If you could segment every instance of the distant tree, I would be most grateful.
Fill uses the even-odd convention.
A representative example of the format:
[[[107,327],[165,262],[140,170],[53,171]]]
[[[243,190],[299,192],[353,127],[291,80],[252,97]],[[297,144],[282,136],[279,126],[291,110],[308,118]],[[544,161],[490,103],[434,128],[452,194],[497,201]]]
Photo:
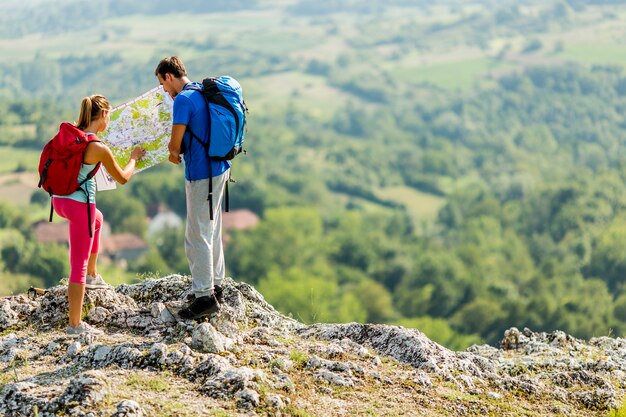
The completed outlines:
[[[466,271],[461,261],[453,254],[449,252],[436,252],[432,250],[421,255],[415,262],[415,268],[412,275],[407,276],[399,283],[394,292],[397,307],[402,314],[407,317],[412,317],[424,315],[429,315],[433,317],[446,317],[453,313],[463,302],[468,288]]]
[[[143,237],[147,228],[147,219],[145,206],[139,200],[131,198],[124,192],[109,193],[103,192],[98,194],[98,207],[102,212],[105,220],[110,224],[112,232],[117,233],[127,232],[135,234],[140,237]]]
[[[608,335],[611,331],[611,325],[613,314],[613,300],[607,289],[605,283],[597,279],[579,279],[570,280],[569,284],[573,287],[566,296],[559,299],[559,306],[552,317],[551,328],[556,329],[561,329],[580,338],[588,338]]]
[[[129,185],[131,195],[142,202],[145,207],[149,207],[154,209],[161,204],[164,204],[180,216],[185,216],[186,214],[183,170],[176,170],[171,167],[159,165],[139,176],[133,178]]]
[[[23,256],[20,263],[18,272],[27,273],[27,274],[42,278],[47,286],[57,285],[61,279],[69,276],[69,265],[67,261],[67,248],[61,245],[49,244],[36,244],[33,249],[26,251],[26,256]]]
[[[352,292],[350,285],[346,289],[357,298],[367,314],[365,320],[371,323],[387,323],[398,315],[395,310],[393,304],[392,297],[388,290],[381,284],[370,280],[364,280],[354,285]]]
[[[29,287],[45,287],[45,283],[40,277],[36,277],[28,274],[0,272],[0,296],[3,297],[20,293],[25,294]]]
[[[26,91],[42,96],[42,95],[55,96],[61,92],[63,87],[61,68],[58,62],[41,57],[37,57],[37,65],[33,65],[25,63],[20,65],[22,88]],[[45,78],[45,83],[39,82]]]
[[[298,267],[305,270],[321,262],[325,262],[327,253],[332,249],[327,243],[323,230],[323,225],[321,216],[315,209],[303,208],[266,209],[265,217],[255,229],[241,233],[237,233],[233,243],[228,245],[227,250],[228,263],[234,275],[248,282],[256,284],[261,277],[266,276],[272,268],[287,269],[293,267]]]
[[[35,190],[31,195],[30,199],[30,203],[33,204],[40,206],[44,206],[50,204],[50,197],[47,192],[46,192],[42,190]]]
[[[146,253],[145,253],[139,261],[131,264],[128,269],[133,272],[142,273],[152,273],[162,275],[167,275],[172,272],[173,272],[156,248],[152,248]],[[174,271],[180,273],[181,271]]]
[[[0,201],[0,228],[9,228],[15,226],[18,221],[19,213],[18,209],[13,205],[7,202]]]
[[[328,75],[331,68],[330,64],[321,61],[316,59],[314,59],[308,62],[306,72],[316,75]]]
[[[159,232],[152,238],[152,242],[156,247],[159,256],[152,252],[146,260],[150,262],[152,268],[158,268],[163,272],[189,274],[189,266],[184,247],[184,228],[167,228]],[[161,265],[162,261],[166,265]]]
[[[492,341],[501,335],[501,326],[507,327],[504,321],[507,315],[501,304],[502,300],[476,299],[462,307],[452,317],[451,322],[455,328],[466,334],[478,334],[488,340]]]
[[[22,261],[23,247],[22,247],[13,244],[9,245],[4,245],[0,251],[1,257],[7,271],[11,272],[15,272],[19,270]]]
[[[616,320],[622,323],[626,323],[626,294],[622,294],[614,301],[614,309],[613,313]]]
[[[602,279],[612,291],[626,283],[626,246],[623,244],[626,240],[626,226],[622,217],[608,227],[599,237],[595,249],[592,254],[588,269],[586,275]]]
[[[523,53],[528,54],[539,50],[543,47],[543,43],[538,39],[533,39],[527,43],[522,50]]]
[[[272,270],[267,277],[260,280],[258,288],[270,304],[276,307],[279,311],[292,316],[296,319],[306,323],[325,322],[364,322],[368,315],[355,294],[343,292],[334,280],[327,276],[315,276],[295,267],[282,271]]]

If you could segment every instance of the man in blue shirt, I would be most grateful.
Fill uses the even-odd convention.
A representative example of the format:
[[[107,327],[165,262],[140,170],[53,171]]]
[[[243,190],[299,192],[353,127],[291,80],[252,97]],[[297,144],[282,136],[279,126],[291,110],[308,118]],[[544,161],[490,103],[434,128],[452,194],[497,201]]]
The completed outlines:
[[[204,147],[197,140],[208,140],[209,118],[208,108],[202,93],[188,87],[203,87],[200,83],[190,82],[183,62],[179,57],[173,56],[161,60],[155,71],[155,75],[165,91],[174,99],[173,110],[173,124],[169,147],[169,161],[178,165],[184,159],[187,220],[185,238],[185,249],[192,276],[192,290],[191,303],[179,312],[179,316],[184,319],[199,319],[217,312],[220,308],[218,300],[221,294],[221,283],[225,275],[225,268],[222,239],[222,225],[221,208],[225,185],[229,178],[230,168],[230,161],[217,161],[209,159]],[[213,220],[211,220],[210,205],[208,199],[209,181],[212,181],[213,209]],[[192,137],[189,130],[195,134],[197,138]]]

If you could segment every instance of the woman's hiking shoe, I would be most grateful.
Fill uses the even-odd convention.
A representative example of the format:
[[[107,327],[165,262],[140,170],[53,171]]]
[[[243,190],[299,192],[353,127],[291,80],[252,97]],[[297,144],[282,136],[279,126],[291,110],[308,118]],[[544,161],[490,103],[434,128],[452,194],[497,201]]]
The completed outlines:
[[[181,319],[192,320],[197,320],[211,315],[219,311],[220,307],[219,303],[214,295],[208,296],[196,297],[188,306],[179,311],[178,315]]]
[[[81,335],[85,334],[92,335],[96,336],[104,334],[104,332],[86,323],[81,321],[78,326],[75,327],[67,326],[67,331],[68,335]]]
[[[223,287],[215,284],[214,289],[214,294],[217,299],[218,302],[223,302]],[[190,291],[185,298],[186,302],[190,303],[194,301],[196,297],[194,293]]]
[[[94,277],[88,274],[86,276],[86,284],[85,284],[87,289],[106,289],[111,288],[111,286],[105,282],[101,275],[99,274],[98,274]]]

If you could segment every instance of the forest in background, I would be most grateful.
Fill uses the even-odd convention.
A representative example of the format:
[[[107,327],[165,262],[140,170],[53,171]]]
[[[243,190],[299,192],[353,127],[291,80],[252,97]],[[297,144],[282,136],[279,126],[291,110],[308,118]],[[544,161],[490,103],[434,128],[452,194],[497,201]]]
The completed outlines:
[[[227,248],[227,270],[233,278],[254,284],[274,307],[303,321],[392,323],[417,328],[445,346],[460,350],[474,343],[496,343],[511,325],[536,331],[560,329],[581,338],[612,334],[623,336],[626,329],[625,181],[626,86],[625,7],[601,1],[388,1],[383,5],[366,1],[292,1],[186,2],[186,10],[161,2],[139,3],[111,0],[90,4],[33,0],[0,5],[0,148],[6,157],[0,164],[0,174],[35,173],[41,147],[54,133],[60,120],[75,120],[80,97],[93,92],[104,93],[115,105],[155,86],[153,71],[160,58],[172,54],[183,56],[192,79],[227,73],[241,80],[250,109],[247,154],[235,160],[231,207],[251,209],[262,219],[253,230],[234,232]],[[47,194],[34,191],[26,210],[0,189],[0,286],[5,295],[34,285],[54,285],[68,273],[66,248],[35,243],[31,225],[47,216]],[[113,231],[130,231],[145,238],[147,209],[160,202],[184,216],[183,172],[166,163],[136,176],[126,187],[98,194],[98,204]],[[127,269],[106,271],[124,281],[188,271],[183,248],[183,230],[168,230],[151,240],[147,256]],[[67,22],[84,19],[91,23],[78,27]]]

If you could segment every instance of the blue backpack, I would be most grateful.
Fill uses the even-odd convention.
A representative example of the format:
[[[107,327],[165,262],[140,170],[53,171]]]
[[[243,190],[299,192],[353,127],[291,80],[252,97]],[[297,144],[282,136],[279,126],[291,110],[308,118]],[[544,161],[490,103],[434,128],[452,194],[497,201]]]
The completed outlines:
[[[189,132],[206,150],[209,159],[220,161],[231,160],[240,153],[245,151],[243,147],[246,130],[246,115],[248,111],[243,96],[243,91],[239,82],[232,77],[223,75],[215,78],[207,78],[202,81],[202,88],[191,86],[185,88],[201,92],[208,106],[209,120],[208,138],[200,138],[187,126]],[[211,220],[213,220],[212,189],[212,181],[209,181],[209,196]],[[229,203],[228,180],[225,189],[225,211],[229,211]],[[209,178],[213,177],[211,171]],[[208,168],[211,169],[211,163]]]

